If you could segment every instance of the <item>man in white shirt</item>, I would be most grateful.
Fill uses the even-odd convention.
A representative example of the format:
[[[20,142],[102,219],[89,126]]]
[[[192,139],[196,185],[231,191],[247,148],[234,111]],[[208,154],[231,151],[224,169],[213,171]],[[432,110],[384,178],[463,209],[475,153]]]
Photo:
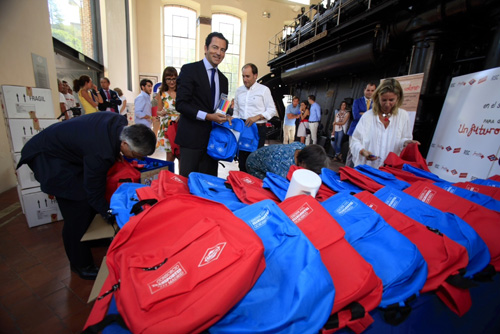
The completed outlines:
[[[62,82],[63,86],[63,95],[64,95],[66,100],[66,104],[69,108],[73,108],[77,107],[76,101],[73,95],[73,94],[70,93],[70,86],[69,86],[67,81],[63,80]]]
[[[59,95],[59,103],[61,114],[59,117],[64,117],[64,120],[69,119],[70,117],[71,110],[67,110],[70,108],[67,104],[66,99],[64,95],[64,88],[63,84],[61,80],[57,79]]]
[[[254,64],[250,63],[243,66],[242,70],[242,74],[244,85],[238,88],[235,95],[234,109],[232,118],[239,118],[245,120],[245,125],[250,126],[256,122],[259,134],[259,141],[258,148],[264,146],[267,131],[266,122],[276,115],[276,108],[270,91],[268,87],[256,82],[258,74],[258,69]],[[239,169],[246,172],[246,161],[251,152],[239,151]],[[229,121],[232,116],[228,116]]]
[[[141,93],[135,98],[134,103],[135,124],[143,124],[151,128],[153,119],[152,114],[152,108],[150,94],[151,94],[153,85],[151,80],[147,79],[142,79],[140,83]]]

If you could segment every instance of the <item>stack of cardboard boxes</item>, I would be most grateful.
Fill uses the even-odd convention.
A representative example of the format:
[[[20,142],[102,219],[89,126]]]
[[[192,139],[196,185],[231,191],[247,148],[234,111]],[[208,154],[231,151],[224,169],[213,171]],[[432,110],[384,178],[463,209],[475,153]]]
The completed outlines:
[[[52,93],[50,89],[34,88],[18,86],[8,86],[4,85],[1,90],[2,100],[2,108],[4,112],[6,127],[11,147],[11,151],[15,167],[20,160],[22,148],[27,141],[45,128],[59,121],[54,117],[54,109],[52,99]],[[55,197],[42,192],[40,188],[40,184],[35,180],[33,172],[25,165],[24,165],[16,171],[18,182],[17,188],[23,212],[25,214],[29,227],[32,227],[57,221],[62,219]]]

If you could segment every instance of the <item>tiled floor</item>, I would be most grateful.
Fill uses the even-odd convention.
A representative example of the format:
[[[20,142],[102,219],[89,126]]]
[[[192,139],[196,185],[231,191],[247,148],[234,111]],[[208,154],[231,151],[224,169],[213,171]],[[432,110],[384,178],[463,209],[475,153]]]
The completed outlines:
[[[61,234],[63,222],[62,221],[36,227],[29,229],[20,206],[16,187],[0,194],[0,334],[31,333],[80,333],[93,305],[86,303],[94,282],[80,279],[76,274],[72,273],[63,247]],[[96,265],[100,264],[107,248],[102,242],[92,248]],[[237,162],[229,163],[223,162],[224,166],[219,165],[219,177],[226,178],[230,170],[238,170]],[[165,159],[164,153],[156,152],[153,157],[159,159]],[[338,170],[340,163],[333,163],[332,169]]]
[[[0,195],[0,333],[77,333],[81,331],[91,309],[91,305],[87,301],[94,281],[84,281],[70,271],[69,263],[65,254],[61,238],[62,222],[57,222],[32,228],[28,227],[20,206],[16,189],[12,188]],[[100,263],[107,247],[102,246],[92,247],[96,263]]]

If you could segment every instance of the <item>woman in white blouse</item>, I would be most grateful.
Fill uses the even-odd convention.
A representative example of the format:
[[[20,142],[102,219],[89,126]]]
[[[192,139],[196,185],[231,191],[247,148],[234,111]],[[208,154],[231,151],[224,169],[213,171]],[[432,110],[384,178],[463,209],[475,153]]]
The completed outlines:
[[[399,155],[403,148],[410,143],[421,144],[417,141],[412,140],[412,131],[408,114],[406,110],[400,108],[403,102],[403,91],[398,81],[394,79],[386,79],[382,83],[376,90],[373,95],[373,108],[367,111],[361,118],[353,134],[350,144],[350,148],[353,158],[354,166],[365,164],[369,165],[375,168],[382,166],[389,152],[393,152]]]

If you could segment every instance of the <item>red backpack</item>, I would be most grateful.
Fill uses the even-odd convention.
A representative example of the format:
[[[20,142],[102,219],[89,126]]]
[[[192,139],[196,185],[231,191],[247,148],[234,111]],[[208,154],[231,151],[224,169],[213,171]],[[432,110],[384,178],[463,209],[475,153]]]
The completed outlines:
[[[429,180],[429,179],[417,176],[416,175],[412,173],[398,168],[387,166],[380,166],[379,169],[386,172],[390,173],[396,177],[398,179],[406,182],[412,184],[415,182],[420,181],[425,181],[433,183],[433,181]]]
[[[418,150],[418,146],[415,142],[406,146],[398,157],[394,152],[390,152],[385,161],[384,162],[385,165],[401,169],[404,164],[409,164],[413,166],[424,170],[430,172],[427,166],[427,162],[426,161]]]
[[[125,182],[133,182],[137,183],[140,181],[141,173],[136,169],[126,160],[122,160],[116,162],[108,171],[107,176],[105,197],[108,203],[109,203],[112,195],[121,184]]]
[[[318,201],[308,195],[299,195],[287,199],[278,205],[300,229],[320,252],[322,260],[332,277],[336,293],[331,317],[323,329],[322,333],[331,333],[343,327],[350,327],[355,333],[360,333],[374,321],[368,312],[376,308],[380,303],[382,296],[382,281],[375,273],[372,267],[344,238],[345,233],[343,229]]]
[[[421,291],[423,293],[436,290],[438,296],[452,311],[461,316],[467,312],[471,306],[471,297],[468,289],[472,286],[471,282],[463,277],[462,274],[468,263],[468,257],[467,250],[462,246],[441,233],[427,227],[389,206],[372,194],[366,191],[353,195],[382,216],[385,221],[409,239],[418,248],[428,265],[428,273],[427,280]]]
[[[265,199],[269,199],[275,202],[275,203],[279,203],[280,201],[273,192],[268,189],[262,188],[263,181],[260,179],[247,173],[240,171],[229,171],[229,174],[227,178],[227,181],[231,186],[234,192],[240,201],[246,204],[253,204],[260,201]]]
[[[347,166],[339,168],[340,176],[341,181],[345,181],[347,180],[359,187],[365,190],[367,190],[373,193],[384,187],[384,186],[371,179],[371,178],[361,173],[353,168]]]
[[[444,212],[449,212],[456,215],[468,223],[477,233],[481,237],[488,247],[491,259],[490,264],[493,265],[496,271],[500,271],[500,242],[497,240],[500,235],[500,213],[486,208],[480,205],[458,196],[428,182],[423,182],[419,181],[403,191],[406,193]]]
[[[177,195],[160,201],[137,216],[131,218],[115,237],[108,250],[106,260],[109,274],[101,291],[101,295],[95,303],[85,326],[90,333],[103,319],[112,297],[116,300],[118,310],[129,330],[134,333],[198,333],[208,328],[226,314],[249,291],[265,268],[264,247],[259,237],[246,223],[238,218],[222,204],[191,195]]]

